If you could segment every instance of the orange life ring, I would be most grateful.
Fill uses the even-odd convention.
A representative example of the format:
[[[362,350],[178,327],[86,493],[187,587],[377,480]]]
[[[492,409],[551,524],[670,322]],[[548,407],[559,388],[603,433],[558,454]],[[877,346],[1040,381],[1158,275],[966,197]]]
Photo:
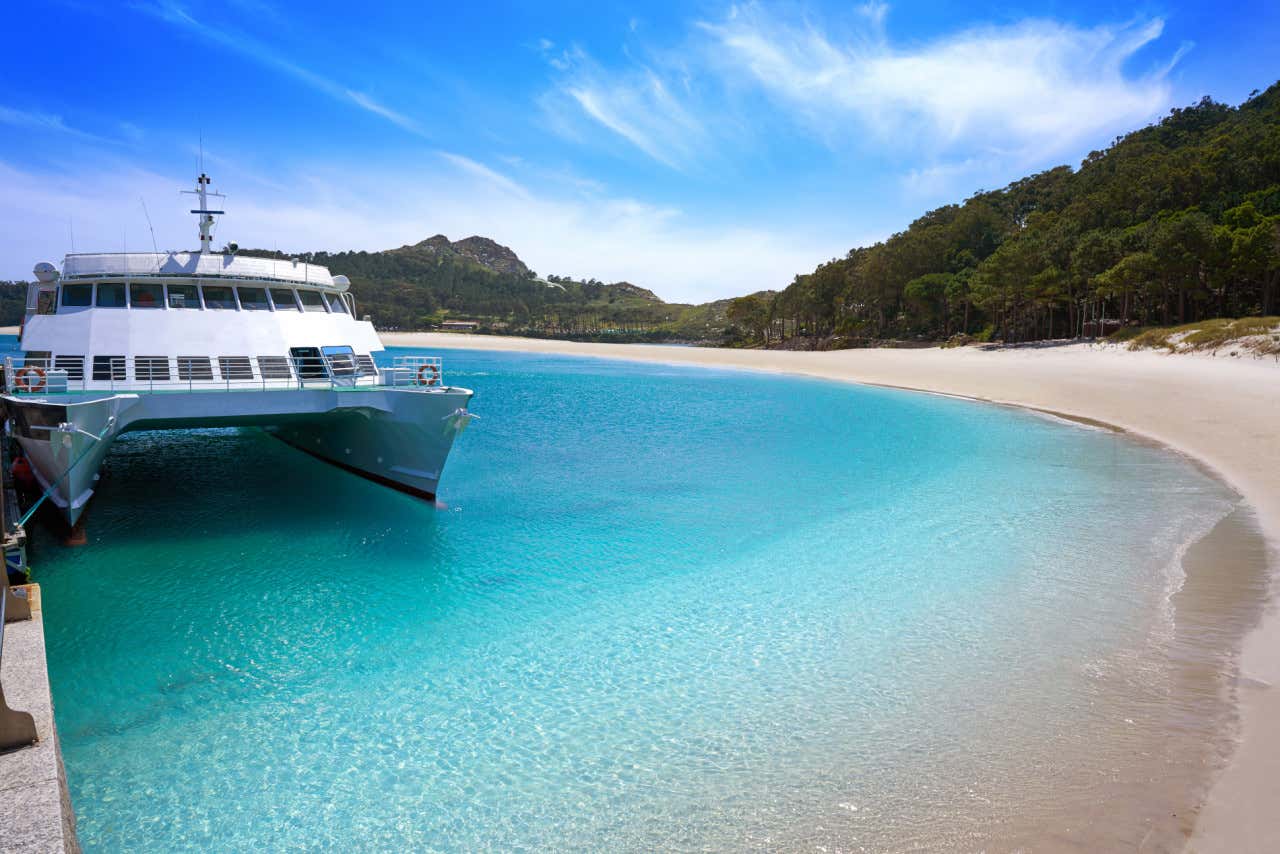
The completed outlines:
[[[41,368],[33,366],[24,366],[17,371],[15,377],[15,383],[19,389],[28,392],[38,392],[45,388],[46,384],[46,372]],[[38,378],[33,382],[27,379],[33,374]]]
[[[417,384],[421,386],[435,386],[440,384],[441,378],[440,369],[437,365],[431,364],[424,364],[419,367],[417,374]],[[424,379],[424,375],[429,371],[430,373],[429,379]]]
[[[20,487],[29,488],[34,486],[35,480],[30,463],[23,457],[18,457],[13,460],[11,471],[15,481]]]

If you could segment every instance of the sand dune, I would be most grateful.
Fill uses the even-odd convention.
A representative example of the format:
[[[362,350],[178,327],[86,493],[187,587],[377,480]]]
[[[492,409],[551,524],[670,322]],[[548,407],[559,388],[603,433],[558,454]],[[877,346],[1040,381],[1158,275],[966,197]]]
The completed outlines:
[[[1154,352],[1131,352],[1117,347],[1070,344],[998,349],[849,350],[817,353],[584,343],[437,333],[390,333],[382,336],[389,345],[527,351],[760,370],[961,395],[993,402],[1024,406],[1102,422],[1154,439],[1207,465],[1238,490],[1255,511],[1272,547],[1274,569],[1280,535],[1280,362],[1229,356],[1172,356]],[[1272,609],[1247,640],[1241,661],[1241,743],[1230,765],[1217,781],[1200,816],[1191,846],[1195,851],[1280,851],[1280,817],[1274,809],[1275,780],[1280,779],[1280,692],[1273,688],[1280,680],[1280,620]]]

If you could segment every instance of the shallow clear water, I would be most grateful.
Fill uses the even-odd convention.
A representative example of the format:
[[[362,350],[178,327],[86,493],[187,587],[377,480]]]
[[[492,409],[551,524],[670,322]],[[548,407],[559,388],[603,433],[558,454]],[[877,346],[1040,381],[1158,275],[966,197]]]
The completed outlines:
[[[1205,757],[1167,735],[1173,719],[1196,741],[1198,730],[1178,704],[1168,655],[1180,549],[1230,509],[1230,495],[1182,459],[1113,434],[1014,410],[934,396],[742,373],[516,354],[450,352],[447,379],[477,390],[472,410],[483,417],[461,438],[447,467],[440,509],[353,477],[250,430],[136,434],[117,441],[88,521],[89,548],[67,549],[38,534],[32,560],[44,591],[48,653],[58,724],[82,844],[87,851],[333,847],[349,849],[617,849],[761,847],[973,847],[1047,829],[1076,840],[1081,812],[1105,810],[1109,787],[1195,777]]]

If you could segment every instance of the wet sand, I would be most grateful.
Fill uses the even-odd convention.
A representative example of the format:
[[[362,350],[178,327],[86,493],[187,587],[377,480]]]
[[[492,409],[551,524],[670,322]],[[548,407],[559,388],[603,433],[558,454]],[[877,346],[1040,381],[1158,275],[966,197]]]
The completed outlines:
[[[1280,815],[1274,793],[1280,770],[1280,624],[1270,597],[1280,540],[1280,365],[1272,360],[1218,356],[1176,356],[1078,344],[998,349],[847,350],[822,353],[583,343],[441,333],[389,333],[382,336],[388,345],[539,352],[767,371],[957,395],[997,403],[1022,406],[1120,428],[1188,455],[1227,482],[1246,503],[1190,548],[1182,561],[1188,578],[1175,598],[1178,639],[1175,646],[1188,720],[1217,720],[1217,730],[1199,752],[1203,780],[1187,811],[1178,816],[1126,815],[1128,808],[1141,802],[1146,784],[1163,804],[1171,783],[1151,775],[1124,809],[1102,811],[1087,820],[1099,830],[1142,824],[1152,830],[1135,841],[1129,832],[1109,837],[1122,848],[1165,850],[1183,837],[1196,852],[1267,852],[1280,850]],[[1078,847],[1080,835],[1044,838],[1036,848]],[[1197,727],[1170,722],[1170,739],[1187,738]],[[1008,838],[1017,845],[1031,843],[1035,836],[1016,831]],[[1203,705],[1219,702],[1225,716]],[[1096,843],[1110,834],[1086,833]]]

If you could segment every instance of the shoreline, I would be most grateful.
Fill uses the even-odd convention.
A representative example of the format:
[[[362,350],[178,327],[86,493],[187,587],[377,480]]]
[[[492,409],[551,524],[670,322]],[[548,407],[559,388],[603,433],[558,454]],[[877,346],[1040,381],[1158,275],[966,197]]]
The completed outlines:
[[[1051,344],[1040,347],[811,351],[740,350],[637,344],[601,344],[450,333],[382,333],[386,345],[554,354],[791,374],[880,387],[939,394],[1031,410],[1122,432],[1154,442],[1190,459],[1235,491],[1254,519],[1265,542],[1266,592],[1238,651],[1234,702],[1237,724],[1231,755],[1210,779],[1187,845],[1196,852],[1280,851],[1280,816],[1273,815],[1272,783],[1280,771],[1280,692],[1273,690],[1280,678],[1280,620],[1272,601],[1280,555],[1280,423],[1280,364],[1270,360],[1227,356],[1173,355],[1090,344]],[[1240,530],[1233,535],[1247,548]]]

